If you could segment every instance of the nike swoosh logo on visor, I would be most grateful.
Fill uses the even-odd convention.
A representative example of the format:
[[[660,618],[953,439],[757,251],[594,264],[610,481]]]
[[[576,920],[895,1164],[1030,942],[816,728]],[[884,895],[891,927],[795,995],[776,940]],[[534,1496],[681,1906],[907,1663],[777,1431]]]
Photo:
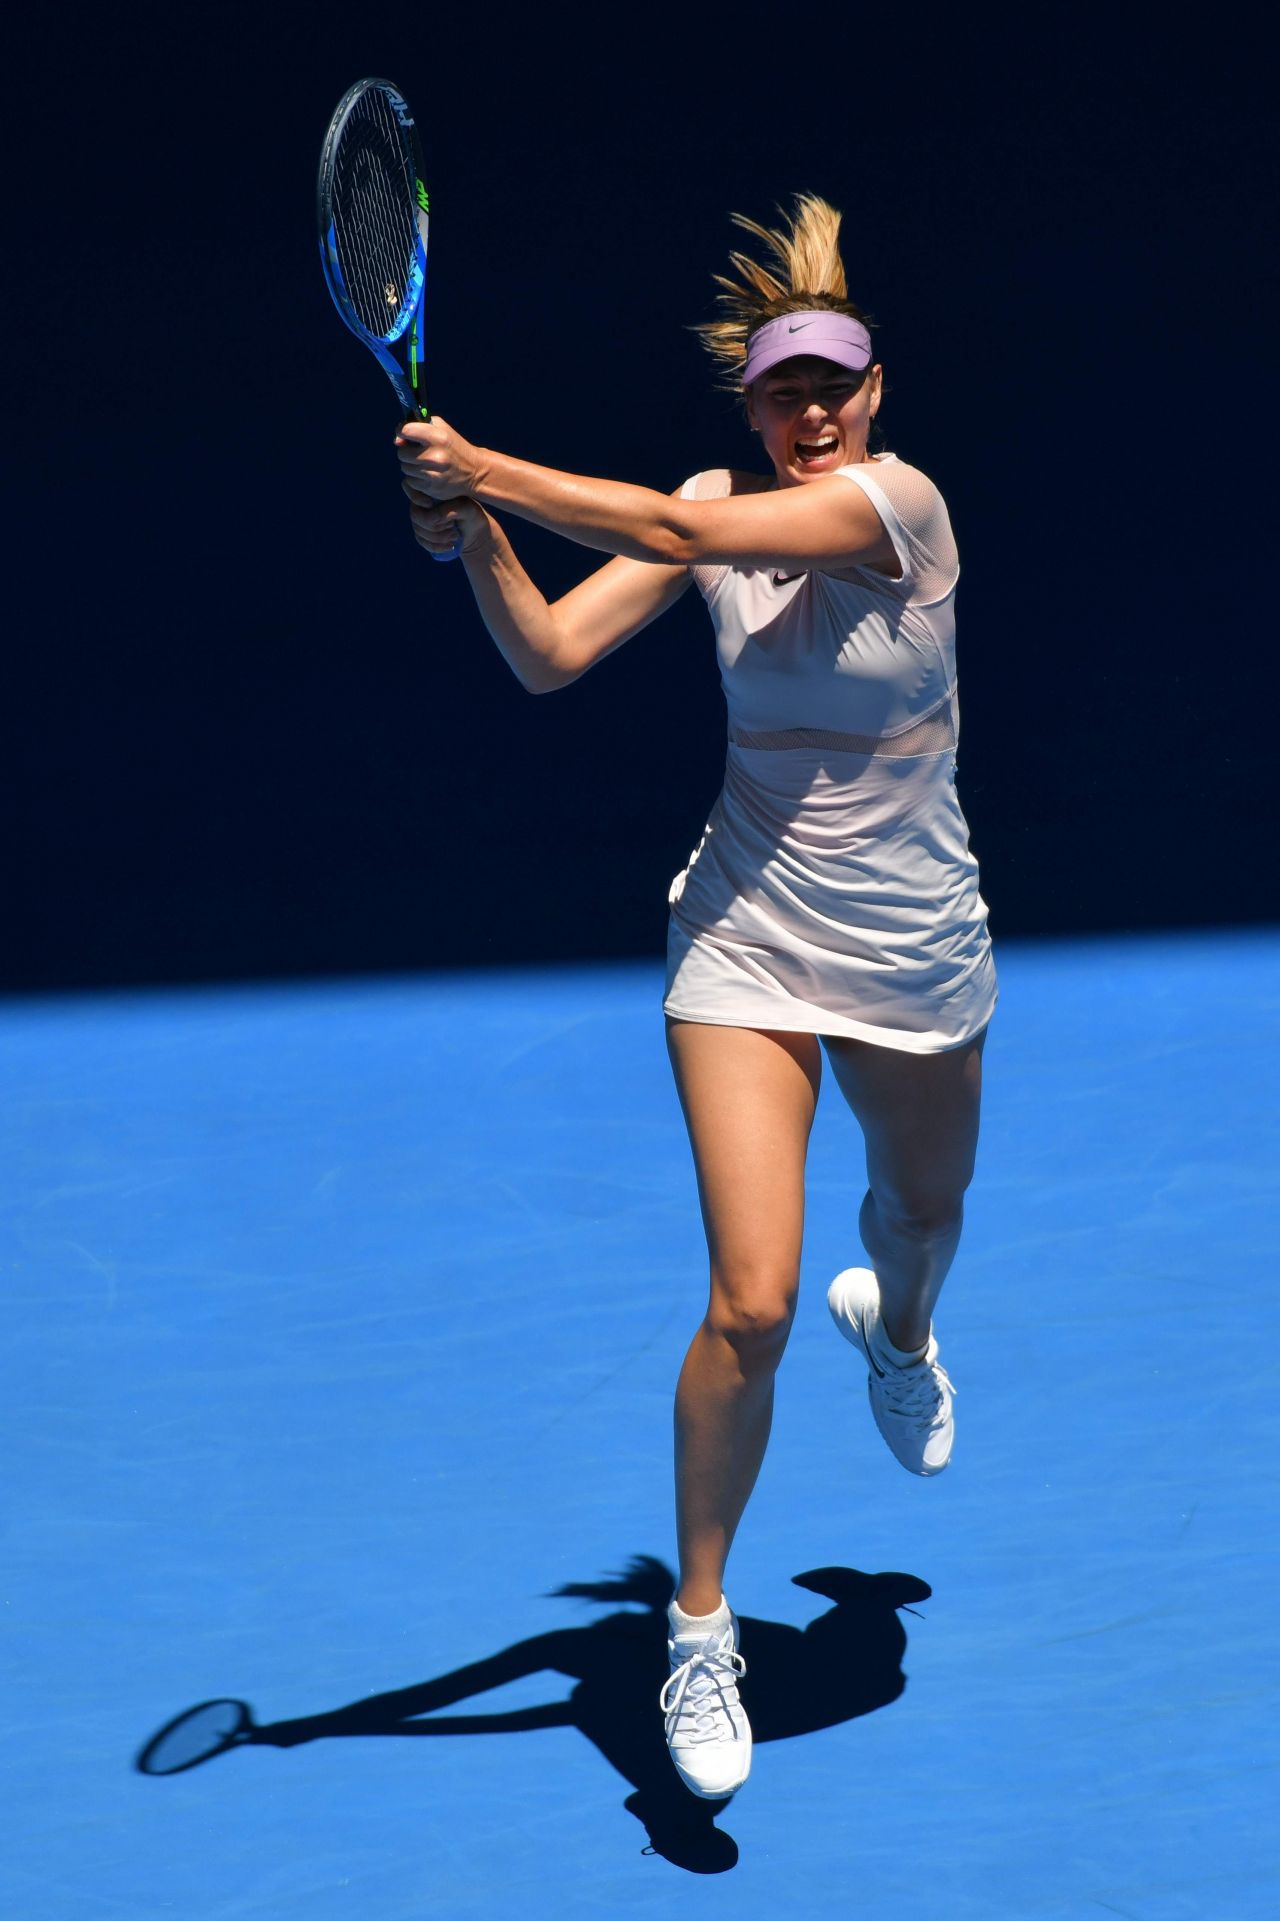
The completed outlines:
[[[793,333],[816,324],[812,319],[811,321],[788,326],[788,332]]]

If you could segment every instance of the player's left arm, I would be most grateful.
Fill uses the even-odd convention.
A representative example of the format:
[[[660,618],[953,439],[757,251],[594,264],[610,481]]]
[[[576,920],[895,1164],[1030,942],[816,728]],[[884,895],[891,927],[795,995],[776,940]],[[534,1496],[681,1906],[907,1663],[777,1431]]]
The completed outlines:
[[[407,487],[429,499],[463,492],[594,549],[660,565],[722,564],[801,571],[857,564],[891,564],[896,556],[888,531],[862,488],[836,475],[791,488],[707,501],[687,501],[640,486],[560,472],[469,444],[438,417],[432,423],[411,423],[402,429],[401,461]]]

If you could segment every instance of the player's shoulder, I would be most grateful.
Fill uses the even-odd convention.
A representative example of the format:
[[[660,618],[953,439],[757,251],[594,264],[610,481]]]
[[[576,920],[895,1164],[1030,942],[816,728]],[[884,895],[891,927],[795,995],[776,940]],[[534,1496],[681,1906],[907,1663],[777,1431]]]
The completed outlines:
[[[926,545],[945,542],[949,535],[950,518],[946,500],[937,482],[919,467],[895,454],[882,454],[844,473],[861,475],[875,487],[907,528],[912,529]]]
[[[931,475],[915,464],[892,452],[885,452],[868,459],[862,470],[891,497],[897,492],[919,500],[931,499],[942,502],[941,489]]]
[[[867,457],[862,469],[873,479],[884,479],[891,484],[895,478],[908,485],[923,486],[936,489],[936,484],[930,475],[918,465],[895,452],[887,450]]]

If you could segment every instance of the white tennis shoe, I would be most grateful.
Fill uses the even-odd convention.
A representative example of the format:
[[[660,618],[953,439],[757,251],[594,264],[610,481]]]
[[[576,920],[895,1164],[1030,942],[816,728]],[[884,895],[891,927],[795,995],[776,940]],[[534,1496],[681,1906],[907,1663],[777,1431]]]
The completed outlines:
[[[828,1291],[828,1304],[837,1328],[867,1359],[869,1396],[874,1419],[895,1457],[909,1471],[922,1476],[938,1474],[949,1464],[954,1436],[952,1402],[955,1391],[945,1369],[937,1363],[938,1344],[931,1332],[923,1358],[903,1368],[895,1365],[881,1353],[874,1340],[881,1321],[878,1283],[872,1269],[855,1267],[837,1274]]]
[[[671,1670],[658,1698],[665,1717],[666,1740],[673,1762],[686,1786],[696,1795],[710,1799],[728,1798],[748,1779],[752,1750],[751,1730],[739,1698],[737,1682],[746,1672],[745,1660],[737,1650],[737,1619],[731,1613],[729,1625],[698,1642],[687,1636],[667,1640]]]

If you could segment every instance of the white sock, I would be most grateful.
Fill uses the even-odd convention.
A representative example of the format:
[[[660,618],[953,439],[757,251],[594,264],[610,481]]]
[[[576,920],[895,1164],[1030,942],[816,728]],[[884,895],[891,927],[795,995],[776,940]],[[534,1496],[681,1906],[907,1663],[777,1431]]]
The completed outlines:
[[[722,1632],[731,1625],[732,1615],[727,1602],[722,1594],[720,1606],[710,1614],[701,1616],[685,1613],[674,1596],[669,1606],[668,1615],[671,1639],[679,1641],[686,1640],[700,1643],[713,1633]]]
[[[916,1350],[906,1351],[896,1348],[889,1340],[884,1328],[882,1319],[877,1319],[875,1323],[872,1338],[877,1353],[895,1367],[904,1368],[912,1365],[923,1359],[928,1347],[928,1340]]]

